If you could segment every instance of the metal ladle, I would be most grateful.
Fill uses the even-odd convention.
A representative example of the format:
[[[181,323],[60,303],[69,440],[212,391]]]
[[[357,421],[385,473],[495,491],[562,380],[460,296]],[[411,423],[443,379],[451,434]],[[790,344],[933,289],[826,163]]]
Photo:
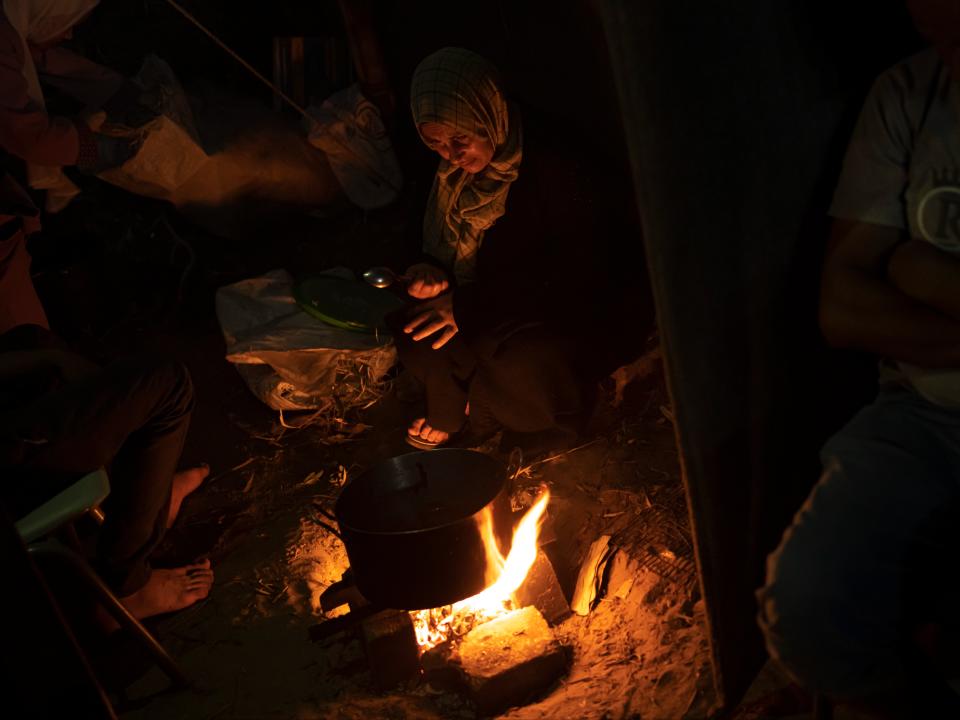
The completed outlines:
[[[381,266],[376,266],[369,269],[362,273],[362,277],[364,281],[373,286],[381,289],[386,288],[397,282],[405,282],[409,281],[409,277],[395,273],[394,271],[387,267]]]

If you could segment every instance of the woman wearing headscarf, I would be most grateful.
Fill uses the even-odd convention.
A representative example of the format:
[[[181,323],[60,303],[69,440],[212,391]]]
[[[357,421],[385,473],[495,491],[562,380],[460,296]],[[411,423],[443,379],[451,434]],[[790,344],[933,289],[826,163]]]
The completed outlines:
[[[503,427],[506,443],[537,450],[574,440],[586,418],[592,388],[611,356],[613,347],[598,330],[612,305],[608,284],[594,281],[609,271],[606,244],[614,220],[630,211],[602,209],[589,189],[595,175],[589,161],[547,122],[539,121],[506,97],[494,66],[465,48],[444,48],[423,60],[414,73],[411,89],[412,116],[422,141],[441,158],[424,213],[422,242],[423,260],[407,269],[409,295],[420,301],[395,331],[401,362],[424,384],[427,413],[413,421],[408,430],[408,442],[423,449],[439,446],[465,426],[468,415],[474,439]]]
[[[41,82],[51,85],[91,107],[131,105],[131,86],[122,76],[57,45],[71,36],[72,28],[89,14],[100,0],[3,0],[0,15],[0,333],[19,324],[48,325],[29,275],[30,258],[25,246],[25,237],[39,229],[39,212],[18,181],[24,179],[32,189],[46,191],[46,209],[54,213],[62,208],[80,191],[62,172],[62,166],[75,166],[84,171],[95,172],[124,163],[134,151],[129,142],[90,132],[84,124],[47,113]]]

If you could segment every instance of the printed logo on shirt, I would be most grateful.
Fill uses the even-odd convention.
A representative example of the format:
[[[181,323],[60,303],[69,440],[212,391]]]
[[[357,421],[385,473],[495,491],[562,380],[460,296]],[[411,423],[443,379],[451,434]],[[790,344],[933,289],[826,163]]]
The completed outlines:
[[[960,171],[952,167],[939,170],[933,170],[931,187],[925,192],[917,206],[917,227],[923,238],[944,250],[956,252],[960,251]]]

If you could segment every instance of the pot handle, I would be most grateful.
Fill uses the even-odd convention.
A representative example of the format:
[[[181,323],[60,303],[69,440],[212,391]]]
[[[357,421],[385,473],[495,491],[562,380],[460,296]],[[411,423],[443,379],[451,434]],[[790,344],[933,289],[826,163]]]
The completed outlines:
[[[313,508],[320,514],[337,525],[337,520],[335,516],[322,506],[320,502],[314,501],[312,504]],[[337,528],[330,525],[315,518],[312,520],[342,541],[343,539],[341,534]]]

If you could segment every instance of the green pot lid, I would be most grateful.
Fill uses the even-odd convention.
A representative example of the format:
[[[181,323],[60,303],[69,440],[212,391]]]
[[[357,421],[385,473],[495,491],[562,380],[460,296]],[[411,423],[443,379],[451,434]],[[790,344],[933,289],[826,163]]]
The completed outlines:
[[[294,285],[293,293],[297,304],[307,313],[330,325],[354,331],[370,333],[386,331],[385,316],[405,305],[402,299],[388,290],[375,288],[361,281],[345,279],[333,276],[321,275],[304,279]]]

